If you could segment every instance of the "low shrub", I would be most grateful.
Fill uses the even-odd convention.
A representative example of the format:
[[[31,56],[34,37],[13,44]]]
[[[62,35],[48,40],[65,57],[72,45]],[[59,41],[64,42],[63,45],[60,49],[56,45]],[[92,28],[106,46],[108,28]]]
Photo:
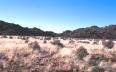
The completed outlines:
[[[89,71],[90,72],[104,72],[105,70],[104,69],[97,66],[92,66]]]
[[[69,43],[74,43],[75,41],[74,40],[70,40]]]
[[[5,53],[0,53],[0,60],[3,59],[3,60],[7,60],[8,58]]]
[[[28,43],[29,42],[27,38],[25,41],[25,43]]]
[[[97,65],[97,61],[95,60],[91,60],[91,58],[88,62],[88,64],[92,66],[96,66]]]
[[[8,37],[11,39],[13,39],[13,37],[11,36]]]
[[[51,40],[51,37],[46,37],[43,39],[47,40]]]
[[[113,48],[114,44],[115,43],[111,40],[107,40],[109,41],[104,41],[102,42],[103,46],[109,49]]]
[[[29,43],[28,47],[29,45],[29,47],[34,49],[35,50],[40,50],[40,46],[36,40],[35,42]]]
[[[98,45],[98,42],[95,41],[92,43]]]
[[[5,35],[3,35],[2,38],[7,38],[7,36]]]
[[[84,43],[89,44],[91,42],[85,41],[78,41],[78,43]]]
[[[44,39],[43,43],[47,43],[46,39],[45,41]]]
[[[51,42],[53,45],[57,45],[59,47],[63,48],[65,46],[59,41],[61,40],[53,40],[55,41]]]
[[[77,57],[82,60],[82,59],[88,55],[88,54],[87,50],[83,47],[82,46],[78,48],[77,51]]]

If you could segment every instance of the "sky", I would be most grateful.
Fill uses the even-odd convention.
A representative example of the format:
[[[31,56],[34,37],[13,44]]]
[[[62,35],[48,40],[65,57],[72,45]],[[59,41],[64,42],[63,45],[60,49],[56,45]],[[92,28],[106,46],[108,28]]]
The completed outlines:
[[[0,0],[0,20],[1,20],[12,23],[18,24],[24,27],[30,27],[28,28],[36,27],[41,29],[45,31],[53,31],[57,33],[60,33],[66,30],[74,30],[78,28],[82,28],[87,27],[94,25],[101,26],[99,27],[107,26],[111,24],[116,24],[116,0]]]

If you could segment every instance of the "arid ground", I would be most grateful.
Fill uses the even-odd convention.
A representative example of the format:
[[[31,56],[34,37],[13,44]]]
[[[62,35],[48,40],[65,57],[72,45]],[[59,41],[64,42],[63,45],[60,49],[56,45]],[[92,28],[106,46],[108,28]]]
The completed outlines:
[[[54,37],[49,37],[31,36],[32,37],[26,36],[0,36],[0,72],[116,72],[116,41],[114,40],[96,39],[87,39],[71,38]]]

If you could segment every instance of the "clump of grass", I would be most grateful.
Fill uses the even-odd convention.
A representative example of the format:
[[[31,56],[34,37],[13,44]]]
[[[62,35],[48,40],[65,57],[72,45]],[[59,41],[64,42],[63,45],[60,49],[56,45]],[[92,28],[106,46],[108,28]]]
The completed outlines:
[[[78,41],[78,43],[84,43],[89,44],[91,42],[85,41]]]
[[[21,37],[19,36],[17,36],[17,39],[21,39]]]
[[[104,41],[102,42],[103,46],[109,49],[112,49],[114,45],[114,42],[111,40],[107,40],[109,41]]]
[[[44,39],[43,43],[47,43],[46,39],[45,41]]]
[[[94,39],[93,45],[94,44],[99,44],[100,39],[99,41],[99,39]]]
[[[51,42],[53,45],[57,45],[59,47],[63,48],[65,46],[59,41],[61,40],[53,40],[55,41]]]
[[[7,36],[5,35],[3,35],[2,38],[7,38]]]
[[[104,69],[97,66],[92,66],[89,71],[90,72],[104,72]]]
[[[8,37],[11,39],[13,39],[13,37],[11,36]]]
[[[96,66],[97,65],[97,61],[95,60],[91,60],[91,58],[88,62],[88,64],[92,66]]]
[[[92,43],[98,45],[98,42],[95,41]]]
[[[108,62],[108,58],[107,58],[103,55],[98,54],[94,54],[91,56],[91,60],[101,61],[102,60],[107,60]]]
[[[91,42],[85,41],[82,42],[88,44]]]
[[[43,39],[47,40],[51,40],[51,37],[46,37]]]
[[[67,38],[63,37],[60,38],[63,40],[67,40]]]
[[[89,55],[84,58],[84,59],[86,62],[88,66],[97,66],[99,62],[99,59],[94,58],[94,56],[93,55]]]
[[[106,67],[108,68],[104,71],[107,72],[116,72],[116,69],[111,67]]]
[[[58,40],[58,37],[53,37],[53,40]]]
[[[8,58],[5,53],[0,53],[0,60],[3,59],[3,60],[7,60]]]
[[[23,35],[21,39],[23,40],[26,40],[26,37],[24,36]]]
[[[25,43],[28,43],[29,42],[27,38],[25,41]]]
[[[75,41],[74,40],[70,40],[69,43],[74,43]]]
[[[77,57],[82,60],[82,59],[88,55],[88,54],[87,50],[83,47],[81,45],[81,47],[77,49]]]
[[[33,50],[40,50],[41,47],[40,46],[36,40],[35,42],[29,43],[28,47],[29,46],[31,48],[33,48]]]
[[[30,38],[28,37],[25,38],[25,43],[28,43],[30,41],[28,39]]]
[[[24,36],[18,36],[18,39],[25,40],[26,40],[26,37]]]
[[[30,55],[30,53],[26,52],[17,52],[16,55],[18,57],[26,57]]]

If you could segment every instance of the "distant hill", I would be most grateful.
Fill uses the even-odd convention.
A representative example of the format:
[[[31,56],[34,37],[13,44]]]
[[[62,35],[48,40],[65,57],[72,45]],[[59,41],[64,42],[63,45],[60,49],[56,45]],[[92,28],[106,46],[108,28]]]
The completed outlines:
[[[50,31],[44,31],[35,27],[36,28],[33,28],[23,27],[17,24],[10,23],[2,21],[0,21],[0,35],[19,35],[32,36],[53,36],[51,37],[59,36],[55,33]]]
[[[35,27],[33,28],[23,27],[17,24],[5,22],[4,21],[0,21],[0,35],[18,35],[33,36],[46,36],[55,37],[59,36],[64,37],[81,38],[93,38],[98,39],[96,38],[105,39],[116,39],[116,23],[115,25],[111,25],[103,27],[93,26],[84,28],[80,28],[73,31],[67,30],[60,34],[55,33],[51,31],[44,31]]]
[[[68,31],[64,31],[61,35],[61,36],[66,37],[80,38],[93,38],[98,39],[96,38],[100,39],[98,38],[103,39],[116,39],[116,25],[108,25],[110,26],[103,27],[93,26],[84,28],[80,28],[73,31],[69,31],[68,29]]]

